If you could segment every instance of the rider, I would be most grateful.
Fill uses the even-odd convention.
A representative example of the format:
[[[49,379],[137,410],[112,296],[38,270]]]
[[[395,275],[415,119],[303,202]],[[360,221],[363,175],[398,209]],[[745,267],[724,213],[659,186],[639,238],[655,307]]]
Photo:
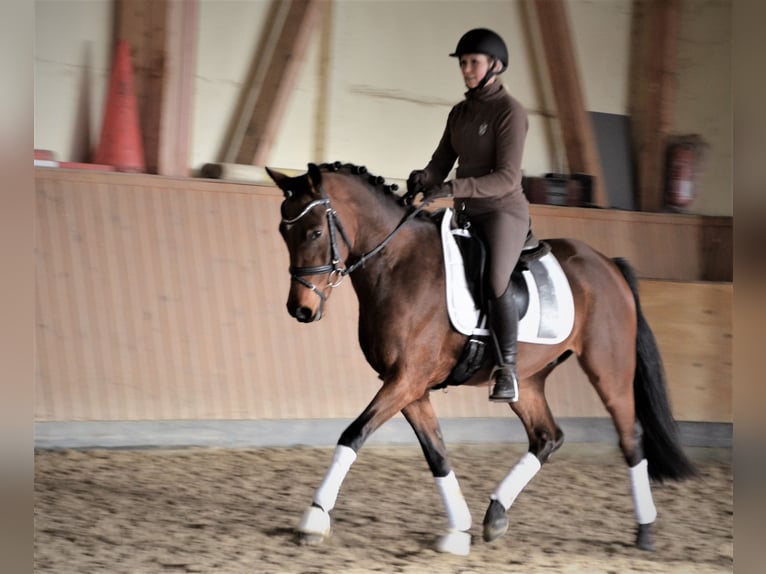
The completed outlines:
[[[410,174],[407,183],[409,193],[421,192],[426,196],[438,195],[453,196],[456,211],[466,215],[489,250],[490,322],[496,345],[496,368],[493,373],[494,385],[489,400],[501,402],[514,402],[518,400],[518,380],[516,370],[517,340],[519,318],[513,297],[510,276],[524,245],[530,223],[528,202],[522,191],[521,161],[528,128],[527,114],[521,103],[509,94],[499,76],[508,67],[508,51],[505,43],[499,35],[486,28],[471,29],[461,37],[451,57],[457,57],[467,91],[464,100],[453,107],[448,117],[443,135],[427,166]],[[458,158],[456,178],[447,182],[443,182]]]

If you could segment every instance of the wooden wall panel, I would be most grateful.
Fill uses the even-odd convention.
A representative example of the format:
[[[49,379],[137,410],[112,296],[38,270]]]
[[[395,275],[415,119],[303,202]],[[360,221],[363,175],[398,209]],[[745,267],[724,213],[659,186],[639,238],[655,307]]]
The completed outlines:
[[[733,286],[727,283],[686,283],[655,281],[643,281],[640,290],[645,314],[652,327],[662,352],[668,378],[674,412],[680,419],[732,422]]]
[[[534,234],[539,237],[573,237],[583,240],[610,257],[624,257],[630,261],[640,278],[663,279],[682,281],[731,281],[733,274],[732,229],[733,219],[728,217],[710,217],[665,213],[656,213],[531,205],[530,210]]]
[[[366,364],[356,341],[357,302],[349,282],[334,291],[324,319],[317,324],[301,325],[288,316],[284,308],[289,282],[286,251],[277,232],[281,195],[272,187],[132,174],[108,174],[48,169],[37,169],[36,417],[38,421],[353,418],[364,408],[378,388],[376,376]],[[730,284],[700,284],[642,281],[645,308],[666,356],[672,395],[678,416],[685,420],[730,421],[731,413]],[[549,396],[555,416],[602,416],[606,413],[574,360],[569,360],[550,379]],[[453,389],[433,394],[438,414],[445,417],[508,417],[508,406],[488,403],[485,389]]]
[[[361,408],[376,386],[356,344],[335,353],[332,342],[350,339],[346,328],[355,318],[355,300],[350,289],[339,290],[331,302],[333,311],[321,324],[301,327],[283,310],[288,287],[286,252],[276,231],[280,198],[274,192],[262,194],[248,186],[192,185],[188,181],[140,176],[124,179],[74,176],[74,180],[46,177],[38,178],[37,298],[38,372],[37,417],[42,420],[134,420],[208,418],[291,418],[341,416]],[[325,380],[349,388],[327,409]]]

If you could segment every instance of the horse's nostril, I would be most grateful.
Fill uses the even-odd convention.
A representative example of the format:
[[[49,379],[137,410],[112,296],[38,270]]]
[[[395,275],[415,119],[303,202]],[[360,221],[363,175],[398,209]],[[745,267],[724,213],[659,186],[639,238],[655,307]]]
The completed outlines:
[[[295,313],[295,318],[300,322],[310,322],[312,317],[312,311],[307,307],[299,307]]]

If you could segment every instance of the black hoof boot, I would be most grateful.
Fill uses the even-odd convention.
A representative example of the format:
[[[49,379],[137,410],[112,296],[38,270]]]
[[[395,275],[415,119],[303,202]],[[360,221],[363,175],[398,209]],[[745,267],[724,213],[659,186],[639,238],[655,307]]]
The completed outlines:
[[[495,402],[518,402],[518,380],[513,368],[507,366],[497,368],[494,385],[488,400]]]
[[[508,529],[509,523],[506,514],[506,510],[498,500],[491,500],[484,517],[483,524],[483,538],[485,542],[490,542],[505,534]]]
[[[640,549],[651,552],[655,551],[654,541],[651,528],[653,524],[649,523],[650,524],[639,524],[637,529],[636,544]]]

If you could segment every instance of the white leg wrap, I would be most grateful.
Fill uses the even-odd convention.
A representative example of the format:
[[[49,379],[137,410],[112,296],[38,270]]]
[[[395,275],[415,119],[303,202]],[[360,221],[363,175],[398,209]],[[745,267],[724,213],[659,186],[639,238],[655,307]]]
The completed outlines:
[[[527,452],[511,470],[508,474],[499,484],[491,496],[491,499],[499,501],[507,511],[508,510],[522,490],[537,473],[541,469],[541,464],[537,457],[531,453]]]
[[[450,529],[450,531],[438,540],[436,546],[436,551],[462,556],[466,556],[470,554],[471,539],[471,535],[467,532]]]
[[[640,463],[629,469],[632,489],[633,498],[637,520],[639,524],[648,524],[655,521],[657,514],[656,508],[654,504],[649,482],[648,471],[648,462],[644,458]]]
[[[328,513],[321,509],[311,505],[306,511],[303,516],[299,525],[299,531],[308,534],[318,534],[321,536],[326,536],[330,534],[330,518]]]
[[[467,504],[463,496],[454,471],[450,471],[448,475],[444,477],[435,477],[435,482],[443,500],[448,518],[449,528],[459,531],[466,531],[470,529],[472,520]]]
[[[323,481],[316,492],[313,501],[328,513],[334,508],[341,485],[350,468],[357,456],[354,450],[349,447],[340,445],[336,447],[332,462]]]

